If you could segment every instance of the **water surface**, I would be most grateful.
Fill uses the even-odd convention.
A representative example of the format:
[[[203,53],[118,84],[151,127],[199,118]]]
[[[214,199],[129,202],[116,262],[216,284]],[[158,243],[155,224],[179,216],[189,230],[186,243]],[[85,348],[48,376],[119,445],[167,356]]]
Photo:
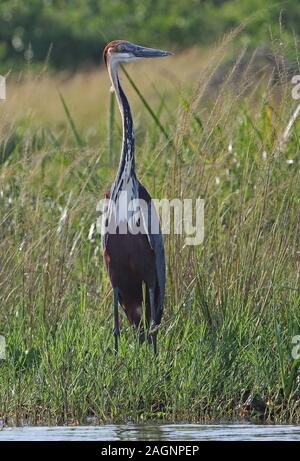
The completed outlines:
[[[182,440],[191,441],[203,441],[207,440],[218,441],[300,441],[300,426],[284,425],[266,425],[236,424],[226,425],[222,424],[212,425],[189,424],[135,425],[126,425],[81,426],[72,427],[68,426],[58,427],[32,427],[28,426],[17,428],[3,428],[0,432],[0,440],[13,441],[62,441],[66,440],[73,441],[132,441],[136,440],[147,441],[178,441]]]

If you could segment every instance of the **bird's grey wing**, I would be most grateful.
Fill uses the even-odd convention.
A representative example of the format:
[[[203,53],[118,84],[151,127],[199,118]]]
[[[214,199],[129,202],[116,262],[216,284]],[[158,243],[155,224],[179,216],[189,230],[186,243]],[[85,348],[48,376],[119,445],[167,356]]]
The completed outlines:
[[[166,274],[165,255],[163,237],[161,231],[158,215],[150,196],[145,188],[139,183],[139,198],[145,200],[148,204],[147,210],[148,214],[147,219],[145,220],[145,229],[147,233],[148,240],[151,247],[155,254],[155,261],[157,278],[158,286],[155,295],[159,312],[157,312],[157,318],[159,324],[163,310],[163,306],[165,290]]]
[[[158,314],[159,321],[156,323],[159,323],[163,310],[164,297],[165,291],[166,274],[165,256],[163,238],[161,232],[158,234],[150,234],[151,245],[154,251],[155,255],[156,272],[157,274],[158,290],[156,294],[157,303],[159,311]]]

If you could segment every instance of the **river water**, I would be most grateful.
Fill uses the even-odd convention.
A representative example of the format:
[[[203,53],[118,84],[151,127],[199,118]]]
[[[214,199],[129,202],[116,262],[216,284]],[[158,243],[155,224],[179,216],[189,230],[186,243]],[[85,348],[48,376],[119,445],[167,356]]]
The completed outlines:
[[[130,424],[126,425],[81,426],[69,427],[71,426],[55,427],[31,427],[29,426],[14,428],[5,427],[0,430],[0,440],[13,441],[57,441],[61,440],[78,441],[132,441],[136,440],[147,441],[177,441],[181,440],[194,441],[210,440],[215,441],[259,441],[263,440],[270,441],[300,441],[300,426],[284,425],[268,425],[234,424],[227,425],[221,424],[204,425],[190,424],[134,425]]]

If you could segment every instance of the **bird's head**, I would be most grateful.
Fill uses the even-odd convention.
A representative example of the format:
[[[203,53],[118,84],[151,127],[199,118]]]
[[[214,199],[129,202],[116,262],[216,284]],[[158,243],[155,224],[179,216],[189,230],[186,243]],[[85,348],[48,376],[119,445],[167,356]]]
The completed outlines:
[[[131,42],[120,40],[115,40],[107,44],[103,52],[103,57],[107,66],[109,60],[112,59],[116,62],[129,62],[145,58],[165,57],[173,54],[169,52],[145,47],[130,43]]]

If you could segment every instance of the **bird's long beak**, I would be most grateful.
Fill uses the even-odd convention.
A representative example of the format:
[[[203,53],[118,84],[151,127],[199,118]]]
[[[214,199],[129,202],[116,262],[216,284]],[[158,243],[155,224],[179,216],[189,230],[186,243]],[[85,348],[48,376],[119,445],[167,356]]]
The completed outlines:
[[[166,51],[159,50],[150,48],[144,47],[137,45],[136,44],[133,53],[136,57],[145,58],[165,57],[166,56],[172,55],[173,53]]]

